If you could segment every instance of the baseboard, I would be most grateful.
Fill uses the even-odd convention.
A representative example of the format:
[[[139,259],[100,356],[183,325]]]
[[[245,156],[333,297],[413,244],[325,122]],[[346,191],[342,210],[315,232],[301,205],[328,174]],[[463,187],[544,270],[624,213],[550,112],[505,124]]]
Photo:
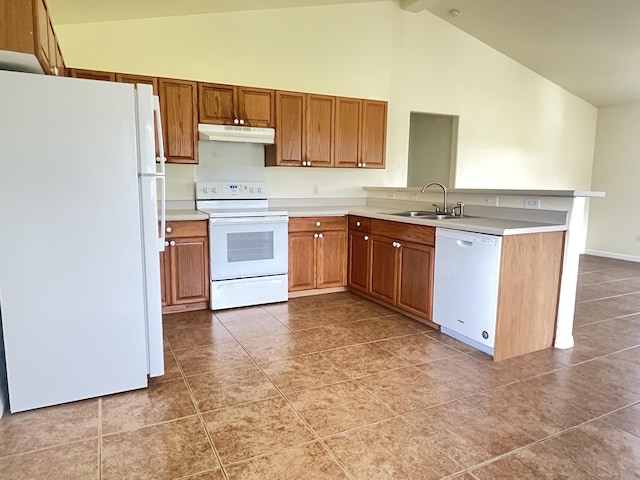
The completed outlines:
[[[640,256],[637,256],[621,254],[596,250],[585,249],[585,254],[596,256],[609,258],[628,261],[635,262],[640,262]]]

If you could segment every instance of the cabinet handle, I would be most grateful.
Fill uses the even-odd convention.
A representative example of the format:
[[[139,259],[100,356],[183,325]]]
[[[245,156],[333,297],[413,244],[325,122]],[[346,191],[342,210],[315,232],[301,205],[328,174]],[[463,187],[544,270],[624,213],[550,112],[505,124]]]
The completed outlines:
[[[323,234],[321,232],[319,235],[318,233],[318,238],[323,238]]]
[[[361,226],[361,222],[357,221],[356,224],[357,227],[360,227]]]
[[[311,166],[311,161],[308,161],[307,164],[307,166]]]
[[[318,220],[316,223],[316,226],[320,226],[321,224],[320,220],[319,222]]]
[[[302,164],[302,166],[307,166],[307,162],[305,161],[303,161]]]
[[[165,247],[169,246],[169,242],[167,241],[164,242]]]
[[[369,238],[370,237],[365,235],[364,238],[365,241],[368,241]]]
[[[357,165],[359,169],[360,168],[362,167],[362,163],[359,162]]]
[[[396,248],[400,248],[401,247],[401,243],[397,242],[396,243]]]
[[[241,124],[239,125],[244,125],[245,121],[242,119],[240,119],[239,123]]]
[[[392,242],[392,245],[394,248],[397,247],[397,242],[393,241],[395,242]]]
[[[171,227],[167,227],[166,230],[167,233],[171,233],[172,232],[172,228]]]
[[[175,241],[171,241],[170,244],[170,246],[175,246],[176,244],[176,242]]]
[[[319,238],[319,234],[315,233],[317,234],[314,234],[314,238]]]
[[[234,124],[238,125],[239,124],[239,120],[238,119],[234,119]]]
[[[362,166],[363,168],[366,167],[366,163],[363,163]]]

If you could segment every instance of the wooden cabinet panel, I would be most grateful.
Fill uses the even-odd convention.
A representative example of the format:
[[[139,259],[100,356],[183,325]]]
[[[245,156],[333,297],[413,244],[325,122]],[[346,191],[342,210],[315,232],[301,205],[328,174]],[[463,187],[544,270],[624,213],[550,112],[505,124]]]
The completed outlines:
[[[396,298],[398,279],[397,258],[398,250],[393,244],[394,241],[385,237],[370,236],[371,248],[370,288],[369,293],[373,296],[394,305],[396,304]]]
[[[346,221],[344,216],[323,216],[319,217],[291,217],[289,220],[289,232],[314,232],[318,233],[333,230],[345,231]]]
[[[369,281],[370,243],[370,237],[365,233],[351,230],[349,231],[348,268],[348,286],[357,290],[367,293],[369,289]]]
[[[322,233],[322,237],[317,239],[317,245],[316,262],[317,267],[316,281],[317,279],[316,288],[326,288],[344,286],[346,283],[346,234],[344,230],[342,231],[326,231]]]
[[[293,232],[289,234],[289,266],[288,271],[289,291],[307,290],[315,288],[316,270],[316,240],[311,232]]]
[[[366,168],[384,168],[385,164],[386,148],[387,103],[378,101],[368,100],[364,100],[362,104],[361,150],[361,161]]]
[[[348,98],[336,98],[336,105],[335,134],[335,167],[356,167],[360,161],[360,129],[362,105],[362,101],[358,99]]]
[[[273,90],[248,87],[237,87],[237,100],[236,115],[245,122],[244,126],[258,127],[265,128],[274,126],[275,99]]]
[[[131,74],[115,73],[115,81],[120,83],[135,84],[144,84],[152,86],[154,95],[158,95],[159,90],[157,77],[146,76],[142,75]]]
[[[197,145],[198,140],[197,121],[197,83],[192,81],[168,79],[160,78],[159,83],[159,88],[165,152],[167,162],[193,164],[198,163],[198,156]]]
[[[41,0],[34,2],[28,1],[6,0],[0,0],[0,50],[36,55],[36,53],[41,47],[41,43],[39,31],[41,20],[37,17],[41,14],[40,9]]]
[[[432,297],[433,287],[432,283],[434,263],[434,247],[406,242],[401,242],[399,261],[399,285],[397,301],[397,306],[422,317],[431,320],[432,316]]]
[[[164,252],[160,252],[160,266],[161,288],[161,303],[162,307],[169,305],[170,301],[171,274],[168,256],[169,256],[168,252],[166,249]],[[165,249],[169,248],[167,245]]]
[[[49,17],[45,3],[41,0],[35,0],[34,4],[35,8],[35,12],[36,34],[35,38],[36,54],[45,73],[50,73],[51,59],[51,55],[52,51],[55,51],[55,48],[50,48],[49,43],[50,41],[55,42],[55,37],[49,33],[51,28]]]
[[[163,312],[168,313],[196,309],[203,309],[208,307],[210,291],[209,250],[208,237],[208,220],[200,221],[172,221],[166,223],[166,244],[165,251],[160,253],[160,262]]]
[[[235,87],[228,85],[199,83],[198,88],[199,122],[202,123],[228,125],[233,125],[235,116]]]
[[[370,227],[371,219],[363,217],[356,216],[350,215],[348,221],[348,226],[349,230],[351,230],[368,233],[370,232]]]
[[[267,166],[301,166],[305,158],[306,149],[305,140],[305,123],[306,95],[302,93],[280,91],[276,91],[275,99],[277,120],[275,145],[268,146],[265,150]]]
[[[208,243],[207,238],[189,238],[187,239],[176,239],[171,251],[172,304],[176,305],[188,303],[208,301]]]
[[[392,238],[398,241],[407,241],[435,246],[435,228],[431,227],[376,219],[370,219],[370,229],[371,233]]]
[[[56,41],[56,57],[55,66],[57,69],[57,75],[60,76],[67,76],[66,68],[64,63],[64,59],[59,45]]]
[[[307,95],[306,134],[306,142],[307,150],[306,161],[311,162],[311,166],[322,167],[331,167],[334,163],[334,129],[335,107],[335,97],[316,95]]]
[[[71,77],[78,78],[93,80],[115,82],[116,78],[116,74],[113,72],[108,72],[91,70],[79,69],[71,68],[68,72]]]

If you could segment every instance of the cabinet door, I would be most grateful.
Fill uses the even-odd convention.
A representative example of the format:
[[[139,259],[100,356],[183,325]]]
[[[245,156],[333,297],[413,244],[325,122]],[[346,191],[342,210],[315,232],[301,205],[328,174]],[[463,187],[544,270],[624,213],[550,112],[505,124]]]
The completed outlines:
[[[335,127],[335,167],[357,167],[360,160],[360,128],[362,105],[362,100],[349,98],[336,98],[336,104]]]
[[[387,102],[364,100],[362,104],[361,150],[361,160],[363,167],[370,168],[385,168],[386,144],[387,108]]]
[[[163,307],[169,305],[170,299],[171,287],[171,273],[169,247],[167,246],[165,251],[160,253],[160,266],[161,288],[161,304]]]
[[[55,65],[57,69],[57,75],[60,76],[66,76],[67,74],[66,69],[63,58],[59,43],[58,44],[56,40],[56,58]]]
[[[197,143],[198,139],[197,124],[197,82],[169,79],[159,79],[159,87],[165,154],[168,162],[175,163],[194,164],[198,163]]]
[[[235,108],[236,96],[235,87],[229,85],[225,85],[204,83],[198,83],[198,102],[199,122],[208,124],[233,125],[236,117]]]
[[[406,242],[399,242],[402,244],[399,256],[399,287],[397,301],[397,306],[428,320],[432,318],[433,273],[434,263],[434,247]]]
[[[316,259],[317,281],[316,288],[325,288],[346,286],[346,233],[343,231],[322,231],[322,238],[317,238],[317,252]]]
[[[49,35],[50,22],[46,6],[43,0],[37,0],[34,2],[35,8],[35,22],[36,26],[35,30],[36,34],[35,39],[35,53],[45,73],[50,74],[50,70],[51,62],[50,58]]]
[[[274,126],[274,114],[275,106],[274,91],[272,90],[247,87],[237,87],[236,96],[237,103],[236,114],[240,120],[244,120],[246,126],[266,128]]]
[[[75,69],[69,69],[68,72],[71,77],[78,78],[93,80],[105,81],[109,81],[114,82],[115,80],[116,74],[112,72],[97,71],[93,70]]]
[[[335,107],[335,97],[316,95],[307,95],[307,102],[306,125],[306,160],[311,162],[311,166],[322,167],[331,167],[334,163],[334,129]]]
[[[206,237],[196,237],[194,238],[181,238],[175,239],[175,245],[170,247],[171,285],[171,303],[175,305],[205,301],[209,299],[208,248],[208,241]]]
[[[305,156],[305,117],[306,95],[302,93],[276,91],[276,145],[266,150],[267,158],[267,165],[292,166],[301,166]]]
[[[115,76],[115,81],[120,83],[137,84],[142,84],[151,85],[153,89],[153,94],[158,96],[158,78],[154,77],[141,75],[116,73]]]
[[[369,272],[370,250],[370,242],[369,235],[361,232],[353,231],[349,231],[349,249],[348,282],[348,286],[366,293],[369,288]]]
[[[289,287],[289,291],[308,290],[316,287],[316,267],[316,240],[311,232],[289,232],[289,266],[288,271]]]
[[[371,248],[370,288],[369,293],[374,296],[391,304],[396,304],[396,299],[397,285],[398,281],[397,276],[396,260],[398,253],[398,249],[393,246],[394,241],[386,237],[370,236]]]

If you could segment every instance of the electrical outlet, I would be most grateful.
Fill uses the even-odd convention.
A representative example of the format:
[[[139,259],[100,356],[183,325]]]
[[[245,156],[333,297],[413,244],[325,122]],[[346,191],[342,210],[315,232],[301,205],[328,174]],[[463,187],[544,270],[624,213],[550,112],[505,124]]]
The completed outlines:
[[[538,198],[525,198],[524,201],[524,207],[526,208],[535,209],[539,209],[540,207],[540,199]]]
[[[313,195],[315,195],[315,196],[319,195],[319,189],[318,185],[313,185]]]
[[[498,196],[486,196],[485,199],[485,205],[488,206],[498,206]]]

